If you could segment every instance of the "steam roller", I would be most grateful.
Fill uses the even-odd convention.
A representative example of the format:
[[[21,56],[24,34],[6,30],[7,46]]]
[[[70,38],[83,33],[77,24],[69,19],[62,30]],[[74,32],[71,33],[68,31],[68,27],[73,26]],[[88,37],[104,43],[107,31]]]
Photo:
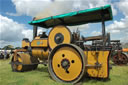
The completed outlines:
[[[128,61],[128,54],[127,56],[128,49],[126,48],[122,48],[121,45],[120,40],[111,40],[110,42],[110,46],[112,46],[111,56],[112,60],[115,65],[121,65],[119,66],[126,65],[127,65]]]
[[[111,50],[111,46],[107,46],[106,40],[105,25],[105,21],[112,20],[112,13],[110,4],[102,7],[84,10],[69,13],[40,19],[36,19],[36,17],[31,21],[28,23],[33,26],[33,39],[34,40],[30,41],[26,38],[25,37],[22,41],[22,49],[16,50],[15,50],[13,55],[14,55],[11,62],[12,69],[15,71],[24,71],[33,70],[37,68],[38,64],[42,64],[47,65],[48,63],[48,70],[50,75],[53,79],[54,80],[58,82],[71,83],[73,84],[78,82],[83,77],[90,77],[106,79],[109,78],[109,58]],[[102,22],[102,35],[90,37],[85,37],[81,35],[79,30],[72,32],[70,30],[68,26],[75,26],[88,23],[93,23],[96,22]],[[86,42],[100,39],[105,42],[100,45],[101,46],[96,46],[90,45]],[[48,28],[52,28],[49,33],[47,36],[46,32],[42,32],[42,34],[37,34],[38,27],[42,27],[48,29]]]
[[[112,56],[114,64],[119,65],[127,65],[128,61],[128,54],[125,52],[128,52],[128,50],[126,49],[121,49],[123,50],[119,50]]]
[[[54,48],[54,50],[52,51],[48,60],[49,60],[49,72],[53,79],[54,79],[59,82],[64,82],[69,83],[67,82],[73,83],[78,82],[84,74],[85,73],[87,69],[86,70],[85,66],[87,62],[87,60],[83,50],[77,46],[72,44],[61,44]]]
[[[128,63],[128,59],[127,54],[126,54],[123,52],[119,53],[115,53],[117,54],[113,55],[113,60],[114,64],[119,65],[126,65]]]

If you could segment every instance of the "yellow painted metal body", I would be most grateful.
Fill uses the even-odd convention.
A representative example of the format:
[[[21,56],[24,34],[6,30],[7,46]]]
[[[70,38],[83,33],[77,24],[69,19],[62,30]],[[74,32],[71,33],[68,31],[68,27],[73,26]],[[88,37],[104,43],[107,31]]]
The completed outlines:
[[[34,39],[31,43],[31,47],[48,47],[48,42],[47,38],[42,38],[44,39]]]
[[[66,47],[62,47],[64,48],[61,48],[55,53],[53,57],[52,63],[53,67],[52,65],[54,72],[56,73],[56,77],[57,76],[61,79],[65,81],[71,81],[77,78],[80,74],[82,70],[82,61],[78,52],[72,48]],[[68,69],[69,73],[66,73],[66,71],[64,69],[61,65],[61,63],[63,59],[66,59],[70,61],[70,67]],[[74,63],[72,63],[72,60],[74,60]]]
[[[23,40],[22,43],[22,48],[29,47],[30,46],[30,42]]]
[[[48,38],[48,42],[51,49],[53,49],[56,45],[57,47],[56,41],[55,43],[55,38],[56,34],[61,33],[63,35],[64,39],[62,43],[70,43],[71,41],[71,33],[69,29],[62,25],[58,25],[60,26],[55,26],[50,32]]]
[[[47,38],[40,38],[39,36],[35,37],[35,39],[34,40],[32,40],[32,42],[31,42],[31,47],[32,47],[32,56],[36,57],[37,58],[41,59],[41,60],[47,60],[48,59],[49,49],[48,49],[48,39]],[[30,42],[26,42],[26,41],[24,41],[24,40],[22,41],[22,47],[30,46],[30,44],[29,44]],[[25,55],[23,55],[24,56],[28,57],[29,58],[28,56]],[[41,48],[42,47],[42,48]],[[22,55],[21,55],[22,56]],[[26,60],[27,61],[27,60]]]
[[[31,60],[31,56],[27,53],[18,53],[18,54],[21,58],[23,64],[31,64],[32,63]]]
[[[44,50],[43,48],[33,48],[32,50],[32,54],[33,56],[42,60],[47,60],[48,59],[49,49]]]
[[[34,38],[36,39],[40,39],[40,37],[38,36],[36,37]]]
[[[87,57],[87,61],[88,65],[89,65],[91,66],[87,68],[87,72],[91,78],[92,77],[105,78],[107,78],[109,74],[107,73],[109,73],[108,70],[109,70],[108,65],[109,61],[108,63],[109,53],[109,51],[84,51],[84,52]],[[100,65],[101,63],[101,67],[98,68],[97,66],[97,68],[92,66],[96,65],[97,59]]]

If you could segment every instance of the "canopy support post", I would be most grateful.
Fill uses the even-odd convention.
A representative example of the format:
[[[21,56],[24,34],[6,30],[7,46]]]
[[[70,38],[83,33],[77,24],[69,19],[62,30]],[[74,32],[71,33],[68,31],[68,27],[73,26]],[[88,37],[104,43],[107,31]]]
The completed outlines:
[[[105,26],[104,15],[105,14],[101,13],[102,17],[102,35],[104,38],[106,33],[105,30]]]
[[[104,15],[102,10],[101,14],[102,20],[102,32],[103,42],[103,46],[105,46],[105,34],[106,36],[105,26]]]

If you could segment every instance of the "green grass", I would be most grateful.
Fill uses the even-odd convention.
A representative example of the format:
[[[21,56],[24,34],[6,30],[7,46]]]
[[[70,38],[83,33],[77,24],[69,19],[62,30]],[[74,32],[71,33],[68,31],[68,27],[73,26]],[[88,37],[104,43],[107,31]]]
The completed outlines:
[[[44,65],[40,65],[39,64],[38,69],[32,71],[26,72],[12,72],[10,64],[9,65],[10,60],[0,60],[0,85],[66,85],[68,84],[64,84],[56,82],[55,81],[51,79],[50,75],[49,75],[47,67],[43,66]],[[88,85],[128,85],[128,66],[113,66],[112,70],[110,72],[110,78],[107,80],[101,80],[88,78],[84,78],[77,84]]]

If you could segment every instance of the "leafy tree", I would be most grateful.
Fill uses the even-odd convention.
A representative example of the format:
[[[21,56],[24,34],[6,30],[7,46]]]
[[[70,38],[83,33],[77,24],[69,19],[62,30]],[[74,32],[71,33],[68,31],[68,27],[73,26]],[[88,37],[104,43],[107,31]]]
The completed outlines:
[[[1,49],[6,50],[13,50],[14,48],[14,46],[10,45],[6,45],[8,46],[5,46]]]
[[[17,47],[14,49],[21,49],[21,47]]]

